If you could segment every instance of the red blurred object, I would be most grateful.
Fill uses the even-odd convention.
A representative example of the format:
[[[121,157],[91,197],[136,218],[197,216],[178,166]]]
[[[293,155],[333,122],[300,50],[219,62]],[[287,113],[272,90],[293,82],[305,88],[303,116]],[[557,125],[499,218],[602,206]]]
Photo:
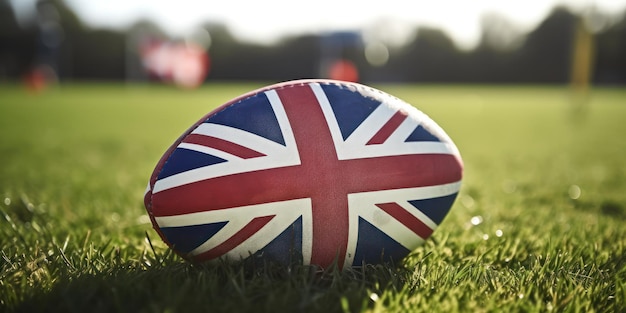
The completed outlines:
[[[30,90],[34,92],[41,92],[45,90],[48,86],[57,82],[57,75],[51,67],[47,65],[39,65],[34,67],[23,77],[23,81],[26,87]]]
[[[202,47],[194,44],[185,44],[183,45],[179,45],[174,51],[172,71],[172,79],[174,83],[182,87],[189,88],[194,88],[201,85],[208,73],[210,64],[208,55]]]
[[[359,82],[359,75],[358,70],[354,64],[354,63],[348,60],[342,59],[332,63],[329,69],[329,78],[335,80],[345,81],[350,82]]]
[[[195,88],[202,84],[209,71],[210,61],[208,54],[201,46],[191,43],[174,43],[158,40],[151,40],[146,42],[141,46],[140,50],[143,66],[151,77],[160,81],[173,83],[180,87],[189,88]]]

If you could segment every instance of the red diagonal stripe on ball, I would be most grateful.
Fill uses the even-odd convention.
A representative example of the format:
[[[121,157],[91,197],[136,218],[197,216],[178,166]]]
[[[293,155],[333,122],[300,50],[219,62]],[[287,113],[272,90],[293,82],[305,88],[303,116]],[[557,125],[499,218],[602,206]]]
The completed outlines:
[[[384,203],[375,205],[377,206],[400,222],[419,236],[424,239],[429,237],[432,234],[433,230],[398,204],[396,203]]]
[[[202,254],[205,259],[213,259],[221,256],[225,254],[236,247],[262,228],[272,219],[275,217],[273,216],[264,216],[255,218],[247,224],[239,231],[229,238],[222,243],[211,249],[207,251]]]
[[[367,143],[367,145],[380,144],[384,143],[399,126],[408,116],[404,113],[398,110],[385,124]]]
[[[264,156],[266,155],[257,151],[223,139],[211,136],[198,134],[190,134],[181,142],[200,145],[212,148],[223,151],[230,154],[246,159]]]

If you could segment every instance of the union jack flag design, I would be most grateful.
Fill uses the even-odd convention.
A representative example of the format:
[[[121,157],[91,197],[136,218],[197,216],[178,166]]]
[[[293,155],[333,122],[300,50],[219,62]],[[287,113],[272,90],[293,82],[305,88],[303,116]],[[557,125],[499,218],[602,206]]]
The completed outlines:
[[[381,91],[358,84],[324,80],[307,80],[279,84],[244,95],[207,114],[179,138],[162,157],[152,175],[144,199],[154,227],[166,243],[186,259],[204,261],[221,258],[240,260],[253,255],[284,263],[292,262],[295,255],[302,263],[328,267],[335,263],[342,268],[400,260],[430,236],[449,211],[461,186],[463,165],[457,148],[441,128],[425,114],[404,102]]]

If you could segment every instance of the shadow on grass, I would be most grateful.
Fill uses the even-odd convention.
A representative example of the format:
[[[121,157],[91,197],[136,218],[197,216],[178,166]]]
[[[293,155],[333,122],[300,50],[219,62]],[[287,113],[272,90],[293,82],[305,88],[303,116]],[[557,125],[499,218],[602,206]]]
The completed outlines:
[[[196,310],[218,312],[333,312],[360,311],[371,306],[370,294],[389,287],[400,288],[404,281],[401,268],[386,266],[368,266],[358,270],[341,271],[334,269],[324,271],[308,266],[280,266],[268,264],[263,266],[243,264],[194,265],[178,261],[178,263],[154,266],[148,269],[120,267],[105,273],[87,273],[69,277],[61,277],[50,290],[32,296],[24,301],[16,308],[16,312],[173,312]]]
[[[573,207],[579,210],[589,212],[597,212],[597,213],[608,217],[620,219],[626,219],[626,208],[621,202],[610,199],[606,199],[599,202],[591,201],[575,200],[571,200]]]

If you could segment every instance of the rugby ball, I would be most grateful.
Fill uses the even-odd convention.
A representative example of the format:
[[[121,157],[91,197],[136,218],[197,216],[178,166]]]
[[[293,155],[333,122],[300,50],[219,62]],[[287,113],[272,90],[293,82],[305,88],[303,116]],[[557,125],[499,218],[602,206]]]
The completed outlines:
[[[203,116],[177,139],[163,155],[151,176],[144,198],[145,205],[155,230],[172,249],[187,260],[198,262],[222,259],[232,261],[254,258],[284,264],[296,263],[327,268],[334,265],[341,268],[400,261],[429,237],[448,213],[461,187],[463,166],[459,151],[446,133],[429,117],[411,105],[382,91],[361,84],[329,80],[298,80],[265,87],[238,97]]]

